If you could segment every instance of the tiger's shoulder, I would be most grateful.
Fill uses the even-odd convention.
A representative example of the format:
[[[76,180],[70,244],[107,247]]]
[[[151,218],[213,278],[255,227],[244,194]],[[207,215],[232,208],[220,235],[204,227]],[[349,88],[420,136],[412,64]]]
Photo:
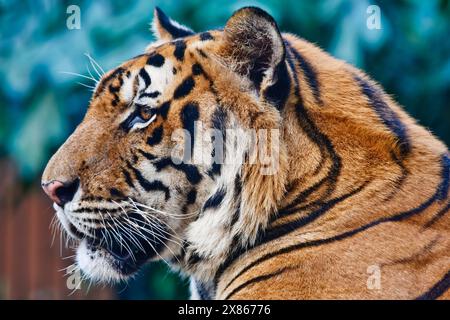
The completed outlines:
[[[230,259],[219,285],[219,298],[240,298],[247,299],[276,297],[281,299],[304,298],[445,298],[450,282],[448,270],[450,241],[448,212],[450,208],[449,188],[450,170],[450,158],[447,147],[427,129],[419,125],[382,87],[363,72],[347,63],[333,57],[315,45],[291,34],[283,34],[288,68],[292,79],[292,89],[283,113],[284,128],[284,142],[288,147],[288,156],[286,193],[264,234],[249,251]],[[369,287],[372,273],[379,274],[383,281],[383,290]]]

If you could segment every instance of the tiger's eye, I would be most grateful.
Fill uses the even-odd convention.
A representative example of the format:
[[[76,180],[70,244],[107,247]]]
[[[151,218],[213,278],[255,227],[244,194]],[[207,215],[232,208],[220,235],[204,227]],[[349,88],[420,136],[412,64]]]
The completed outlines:
[[[141,108],[140,113],[140,117],[145,121],[146,121],[150,120],[153,115],[154,115],[154,111],[150,108],[144,107],[146,108]]]

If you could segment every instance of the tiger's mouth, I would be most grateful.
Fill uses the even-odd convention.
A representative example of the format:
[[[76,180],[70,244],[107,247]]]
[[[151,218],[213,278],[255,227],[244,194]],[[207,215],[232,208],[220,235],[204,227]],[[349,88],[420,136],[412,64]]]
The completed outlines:
[[[77,263],[83,272],[93,279],[103,281],[112,281],[123,280],[135,273],[148,261],[159,255],[161,250],[164,246],[164,240],[153,232],[154,228],[160,230],[166,230],[163,224],[157,221],[152,222],[153,224],[152,229],[148,228],[148,222],[141,215],[131,212],[127,214],[128,221],[132,221],[132,226],[124,224],[109,225],[105,227],[94,229],[92,234],[88,235],[77,228],[66,216],[62,208],[55,206],[58,218],[66,231],[75,242]]]
[[[164,244],[162,240],[156,236],[152,231],[145,227],[146,223],[141,216],[133,213],[128,213],[127,216],[132,218],[134,222],[133,228],[125,229],[123,226],[122,229],[113,227],[107,228],[97,229],[95,239],[87,238],[87,246],[91,251],[102,250],[110,257],[112,267],[123,275],[129,275],[137,271],[144,263],[158,255]],[[154,228],[162,229],[163,225],[159,223]]]
[[[137,272],[143,264],[154,257],[156,253],[149,251],[145,251],[135,244],[126,244],[127,249],[123,248],[125,244],[117,246],[111,247],[107,245],[96,245],[91,243],[87,240],[82,240],[77,251],[77,259],[82,270],[94,278],[99,278],[96,274],[91,271],[92,267],[87,267],[81,262],[84,258],[79,256],[85,254],[93,264],[99,264],[98,259],[100,258],[106,261],[102,264],[106,267],[109,266],[112,270],[109,271],[118,273],[118,278],[122,279]],[[158,243],[154,243],[153,246],[158,246]],[[84,246],[85,250],[79,250]],[[104,269],[105,274],[109,272]]]

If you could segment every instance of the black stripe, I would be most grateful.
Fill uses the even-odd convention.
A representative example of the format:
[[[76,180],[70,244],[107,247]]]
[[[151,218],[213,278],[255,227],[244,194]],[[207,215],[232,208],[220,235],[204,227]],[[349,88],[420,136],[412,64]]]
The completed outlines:
[[[444,276],[425,293],[416,298],[416,300],[434,300],[438,298],[444,294],[450,287],[450,271],[448,271]]]
[[[239,198],[236,205],[235,209],[233,213],[232,218],[229,225],[231,227],[237,223],[239,219],[241,212],[241,198]]]
[[[99,83],[98,88],[96,91],[95,96],[96,97],[101,93],[102,93],[108,84],[117,77],[120,77],[125,71],[126,70],[121,67],[115,69],[111,74],[106,77]]]
[[[287,40],[285,40],[286,47],[287,49],[286,54],[288,65],[290,68],[293,75],[294,81],[294,91],[296,96],[298,100],[298,104],[302,105],[303,107],[303,99],[300,92],[300,87],[297,73],[292,52],[291,53],[291,48],[287,42]],[[321,170],[323,166],[325,163],[326,158],[324,156],[324,146],[320,145],[318,145],[321,156],[321,160],[314,173],[312,174],[314,175],[318,174]],[[311,140],[311,133],[313,132],[306,132],[305,128],[308,128],[307,124],[305,124],[302,128],[306,133]]]
[[[299,95],[299,84],[298,75],[296,71],[295,64],[293,60],[291,49],[287,40],[285,40],[286,52],[286,59],[289,66],[291,70],[293,76],[294,82],[294,90],[295,94]]]
[[[199,36],[201,41],[215,40],[214,39],[214,38],[211,34],[210,32],[201,32]]]
[[[187,201],[186,199],[186,204],[189,205],[194,204],[197,198],[197,191],[195,189],[191,189],[187,195],[186,197]]]
[[[121,212],[124,210],[121,208],[111,208],[105,209],[107,208],[86,207],[82,207],[74,210],[71,212],[78,213],[82,213],[80,212],[89,213],[103,213],[105,214],[110,213]],[[104,201],[111,201],[111,199],[101,199]],[[92,219],[90,220],[97,221],[102,221],[99,219]]]
[[[222,166],[220,163],[214,162],[213,163],[207,173],[211,178],[214,178],[214,176],[220,175]],[[212,153],[212,157],[216,156],[214,154],[215,150],[213,149]]]
[[[303,105],[303,99],[301,95],[300,90],[298,76],[290,47],[287,44],[287,40],[285,40],[285,42],[287,49],[286,53],[286,57],[288,64],[289,67],[292,73],[294,81],[294,92],[298,100],[298,104]],[[326,159],[324,156],[324,147],[320,145],[319,146],[319,150],[321,154],[321,160],[314,173],[312,174],[314,175],[318,174],[322,168],[324,164]],[[306,134],[310,137],[311,132],[310,132]],[[303,127],[302,128],[305,130]]]
[[[264,89],[263,95],[265,100],[269,102],[271,105],[275,106],[278,110],[282,110],[289,96],[291,87],[291,81],[289,73],[287,70],[285,59],[283,58],[282,60],[275,68],[273,77],[275,82],[271,85]]]
[[[139,95],[139,98],[154,98],[158,97],[161,93],[158,91],[152,91],[154,92],[147,93],[145,92]]]
[[[151,136],[147,138],[147,144],[151,146],[155,145],[161,142],[163,137],[163,128],[161,124],[160,126],[154,129]]]
[[[363,93],[367,98],[369,102],[382,121],[386,127],[388,127],[397,138],[402,158],[406,156],[411,150],[411,144],[408,137],[407,132],[407,128],[401,121],[398,116],[388,105],[384,100],[379,89],[372,85],[367,81],[354,74],[354,78],[360,87]]]
[[[312,90],[316,101],[319,105],[323,105],[323,102],[321,98],[320,88],[319,83],[315,69],[312,66],[290,43],[285,39],[285,45],[292,53],[299,65],[303,72],[305,76],[309,86]]]
[[[173,162],[171,158],[167,157],[168,158],[162,158],[158,160],[153,163],[153,164],[158,172],[165,168],[170,166],[177,170],[182,171],[185,175],[188,181],[192,184],[198,184],[201,180],[202,178],[197,167],[193,165],[184,163],[177,164]]]
[[[121,129],[125,131],[125,132],[129,132],[136,123],[138,123],[143,122],[143,121],[140,115],[141,111],[144,106],[142,105],[136,104],[136,109],[132,112],[129,115],[123,122],[119,125]]]
[[[299,230],[297,229],[313,222],[335,207],[338,204],[361,192],[367,185],[369,183],[367,182],[355,189],[350,192],[338,197],[323,203],[319,202],[320,208],[312,212],[293,221],[268,230],[266,233],[256,245],[260,245],[276,239],[286,235],[294,231]]]
[[[124,194],[119,190],[116,188],[110,188],[109,191],[110,191],[110,195],[114,198],[126,198]]]
[[[174,99],[180,99],[184,97],[190,93],[194,87],[195,86],[195,82],[192,76],[190,76],[183,80],[183,81],[175,90],[174,95]]]
[[[249,72],[248,77],[254,85],[257,91],[260,91],[261,85],[263,79],[265,74],[264,71],[268,69],[267,68],[266,62],[262,62],[258,60],[254,61]]]
[[[157,6],[155,9],[158,17],[158,21],[163,29],[170,34],[172,38],[180,38],[192,35],[194,34],[194,32],[188,29],[181,28],[172,23],[169,17],[167,17]]]
[[[290,204],[281,210],[282,211],[293,208],[298,204],[304,201],[306,193],[311,193],[319,188],[323,183],[328,182],[328,188],[326,193],[321,198],[325,198],[329,196],[334,189],[341,171],[342,163],[340,156],[336,152],[332,143],[328,137],[319,130],[310,118],[308,113],[302,104],[298,104],[295,109],[299,123],[302,128],[309,138],[319,146],[323,146],[331,158],[332,164],[326,177],[320,181],[310,189],[301,194]]]
[[[156,112],[161,115],[163,119],[167,119],[168,112],[170,108],[171,104],[171,102],[169,101],[165,101],[167,102],[162,103],[159,108],[156,109]]]
[[[148,74],[145,69],[146,68],[141,68],[139,72],[139,76],[143,79],[145,84],[145,88],[148,88],[146,87],[150,86],[151,82],[150,76]]]
[[[202,260],[202,257],[195,252],[191,252],[191,253],[187,261],[188,266],[189,265],[193,265],[196,264]]]
[[[157,159],[155,158],[157,157],[152,154],[147,152],[140,149],[138,149],[138,152],[142,154],[145,158],[151,161]]]
[[[207,174],[212,177],[215,175],[220,175],[221,171],[222,165],[225,161],[225,154],[224,150],[226,145],[226,130],[227,114],[225,110],[219,105],[214,111],[211,118],[211,124],[212,128],[216,130],[215,134],[211,137],[214,139],[211,154],[213,161],[212,167],[209,169]],[[216,138],[216,134],[220,135],[221,139]]]
[[[101,201],[105,200],[105,198],[98,196],[87,196],[81,199],[83,201]]]
[[[186,44],[185,41],[180,39],[174,42],[175,49],[174,51],[174,55],[177,60],[182,61],[184,60],[184,56],[186,48]]]
[[[204,73],[203,68],[200,63],[194,63],[192,66],[192,71],[193,75],[199,75]]]
[[[260,263],[276,256],[294,251],[302,248],[318,246],[344,240],[373,227],[377,226],[383,223],[403,221],[404,220],[421,213],[432,205],[435,201],[439,200],[442,190],[445,186],[445,179],[444,175],[446,171],[444,165],[442,172],[442,182],[438,187],[434,195],[417,207],[391,216],[378,219],[360,227],[329,238],[315,240],[307,242],[295,244],[264,255],[252,262],[241,270],[229,283],[227,287],[237,278],[252,267]],[[230,258],[230,262],[226,262],[224,265],[216,275],[216,284],[218,279],[223,272],[236,258]]]
[[[198,63],[198,62],[193,64],[192,69],[193,75],[201,75],[207,80],[210,87],[211,92],[215,95],[215,99],[217,103],[217,96],[216,98],[217,92],[213,85],[213,82],[209,75],[205,71],[202,65],[202,64]]]
[[[108,88],[110,92],[110,93],[115,94],[119,92],[121,88],[121,86],[115,86],[112,84],[111,83],[108,87]]]
[[[207,54],[201,49],[197,48],[197,52],[204,58],[208,58]]]
[[[284,216],[289,215],[298,211],[300,207],[297,207],[297,205],[302,203],[307,200],[307,199],[310,195],[316,191],[328,180],[328,176],[326,176],[320,180],[310,187],[309,187],[303,191],[298,195],[296,197],[291,203],[278,211],[278,215],[280,216]],[[322,198],[321,197],[319,201],[323,201],[323,196]]]
[[[158,180],[150,181],[143,177],[142,173],[136,168],[134,168],[131,164],[127,162],[128,167],[133,171],[136,177],[136,178],[143,189],[148,192],[151,191],[160,191],[164,193],[165,195],[165,200],[167,201],[170,197],[170,191],[168,187],[164,185],[161,181]]]
[[[146,64],[156,67],[160,67],[164,64],[165,60],[165,58],[160,54],[153,54],[148,57]]]
[[[303,102],[298,85],[298,81],[294,76],[295,86],[295,93],[298,99],[298,103],[295,107],[295,111],[297,115],[297,119],[300,126],[310,140],[316,144],[321,152],[321,157],[324,157],[323,153],[326,151],[331,159],[332,163],[327,176],[311,187],[307,189],[294,199],[294,201],[280,210],[281,212],[290,210],[300,203],[307,199],[305,198],[321,187],[324,183],[328,182],[328,187],[326,193],[321,198],[323,199],[329,196],[334,189],[341,171],[342,163],[340,156],[337,154],[331,141],[327,136],[320,131],[312,120],[303,104]],[[294,54],[295,52],[289,44],[289,42],[285,41],[287,48]],[[295,68],[293,72],[295,75]]]
[[[241,175],[239,174],[237,174],[234,180],[234,197],[236,200],[239,196],[240,197],[242,190],[242,182]]]
[[[213,298],[209,291],[203,283],[199,282],[196,281],[196,288],[199,296],[201,300],[212,300]]]
[[[244,282],[231,291],[223,300],[227,300],[241,290],[250,285],[253,284],[270,279],[281,274],[290,268],[286,267],[272,273],[255,277]]]
[[[165,195],[165,199],[166,201],[169,200],[170,196],[170,192],[169,188],[160,181],[158,180],[154,180],[145,186],[145,190],[148,191],[162,191]]]
[[[188,161],[193,155],[195,139],[195,123],[199,118],[199,108],[197,103],[193,102],[188,102],[183,108],[180,115],[183,126],[183,128],[189,132],[190,139],[185,139],[185,154],[186,150],[190,150],[190,157],[184,157],[184,161]]]
[[[123,82],[122,78],[118,78],[119,80],[119,85],[117,86],[115,86],[111,83],[108,87],[108,88],[110,92],[113,96],[113,99],[111,103],[113,106],[117,106],[118,105],[120,101],[119,92],[123,83]]]
[[[444,217],[444,215],[450,211],[450,202],[448,202],[446,206],[440,210],[433,216],[431,220],[427,222],[424,226],[424,228],[428,228],[430,227],[443,217]]]
[[[392,200],[395,196],[401,189],[406,180],[407,177],[409,173],[408,169],[405,166],[401,159],[399,159],[395,152],[391,150],[391,157],[392,159],[400,169],[401,173],[399,177],[395,180],[393,190],[385,199],[384,201],[388,201]]]
[[[186,200],[181,210],[182,213],[187,214],[188,212],[188,207],[193,204],[195,203],[197,196],[197,192],[193,187],[188,193],[186,196]]]
[[[220,205],[225,197],[226,193],[226,189],[223,186],[217,190],[213,195],[209,197],[203,206],[202,210],[203,212],[207,210],[207,209],[216,208]]]
[[[234,181],[234,192],[233,196],[235,203],[235,210],[234,210],[232,218],[230,222],[230,226],[233,226],[239,219],[241,211],[240,209],[241,207],[241,201],[242,186],[242,182],[240,174],[237,174]]]
[[[101,219],[89,218],[82,218],[81,220],[86,223],[90,223],[100,225],[105,221],[112,222],[111,219],[106,218],[105,220],[105,218]]]
[[[126,169],[122,169],[122,172],[125,178],[125,182],[132,188],[135,188],[133,181],[130,174]]]

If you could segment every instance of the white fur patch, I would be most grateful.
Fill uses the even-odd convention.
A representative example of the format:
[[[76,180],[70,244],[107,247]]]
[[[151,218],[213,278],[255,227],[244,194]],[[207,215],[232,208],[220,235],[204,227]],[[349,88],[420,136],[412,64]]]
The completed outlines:
[[[169,59],[165,59],[164,64],[160,67],[156,67],[151,65],[147,65],[144,67],[151,79],[151,85],[147,88],[146,88],[144,92],[149,92],[158,91],[162,93],[164,92],[164,90],[171,81],[173,77],[173,64]]]
[[[120,90],[121,99],[127,102],[131,102],[134,97],[134,80],[136,75],[136,71],[132,71],[130,77],[123,77],[123,82],[122,86]]]
[[[136,123],[133,127],[131,131],[147,127],[150,124],[155,120],[157,116],[156,115],[155,113],[149,120],[144,123]]]
[[[147,65],[143,67],[151,80],[150,86],[146,87],[144,79],[139,75],[139,71],[134,70],[129,77],[123,77],[123,83],[120,92],[121,99],[131,106],[122,115],[117,118],[117,122],[120,123],[124,121],[135,109],[132,104],[138,104],[147,106],[151,108],[157,106],[157,101],[163,94],[168,84],[172,81],[173,75],[172,71],[173,65],[169,59],[166,59],[164,65],[160,67],[150,66]],[[144,123],[136,123],[131,130],[141,129],[146,127],[152,123],[156,119],[156,115]],[[139,97],[145,93],[152,93],[154,92],[159,92],[158,96],[153,98],[147,96]],[[137,80],[137,93],[135,93],[134,87],[136,84]]]
[[[163,40],[173,40],[171,39],[163,39],[161,34],[158,29],[158,24],[157,17],[155,17],[152,24],[151,25],[151,30],[156,38],[160,41]],[[188,27],[181,24],[176,21],[175,21],[170,18],[169,19],[170,24],[174,26],[175,28],[183,30],[188,32],[193,33],[193,31],[189,28]]]
[[[190,279],[190,283],[189,287],[191,295],[190,298],[190,300],[201,300],[201,298],[198,292],[196,282],[194,278],[192,276]]]
[[[112,267],[111,263],[111,259],[106,252],[99,250],[93,251],[89,249],[85,240],[83,240],[79,245],[76,255],[76,260],[77,264],[84,273],[88,275],[91,279],[95,281],[108,282],[117,282],[125,279],[126,277],[119,273]]]
[[[250,142],[245,135],[240,134],[240,130],[227,130],[226,149],[225,162],[222,166],[221,175],[218,179],[215,187],[209,196],[212,196],[221,189],[227,190],[225,196],[219,207],[211,209],[207,209],[199,219],[189,225],[187,232],[187,238],[198,254],[204,257],[224,257],[230,249],[234,234],[233,230],[229,225],[236,207],[234,196],[234,183],[236,176],[240,173],[245,153],[248,150]],[[232,127],[236,128],[239,126],[235,123]],[[240,226],[235,226],[238,230]]]

